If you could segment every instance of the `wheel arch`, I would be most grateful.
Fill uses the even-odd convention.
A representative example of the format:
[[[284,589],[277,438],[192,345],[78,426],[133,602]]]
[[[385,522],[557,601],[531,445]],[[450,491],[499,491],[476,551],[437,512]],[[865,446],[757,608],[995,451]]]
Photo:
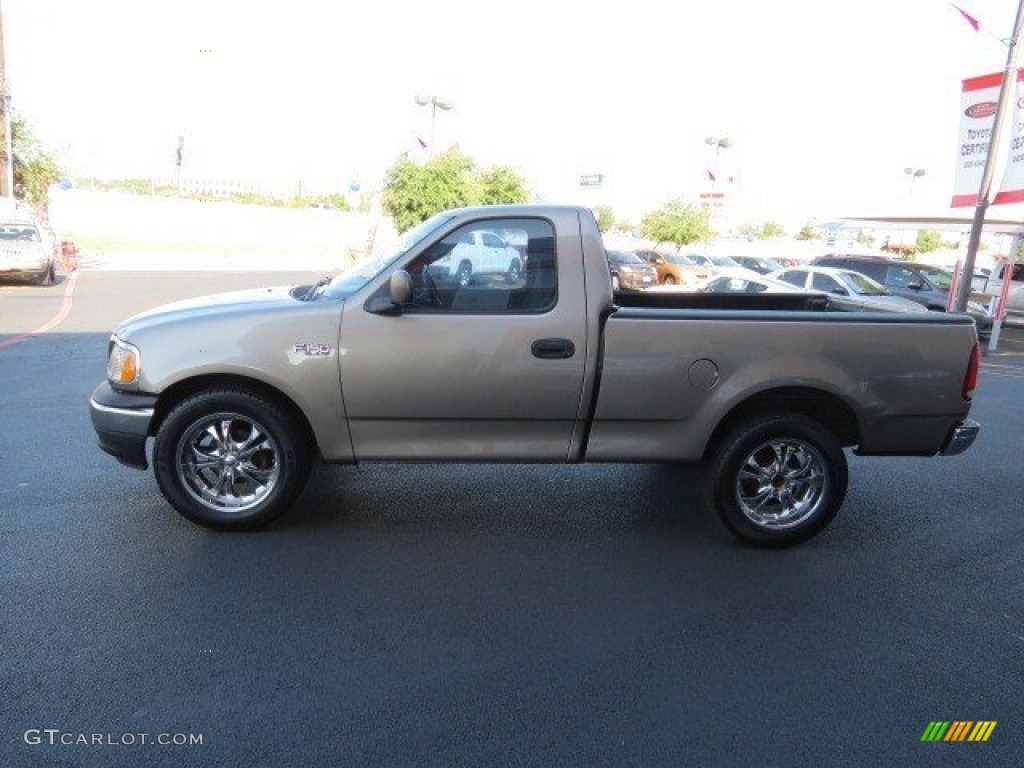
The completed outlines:
[[[736,425],[759,414],[776,411],[786,411],[806,416],[813,419],[834,436],[843,447],[854,446],[860,444],[860,426],[855,412],[849,404],[836,394],[812,387],[787,386],[761,391],[736,404],[716,426],[705,448],[704,457],[711,455],[721,440],[733,430]]]
[[[154,407],[154,414],[148,431],[151,436],[156,434],[170,412],[181,402],[190,396],[202,391],[222,388],[243,390],[272,400],[295,416],[311,448],[318,448],[316,437],[312,426],[302,409],[284,392],[260,380],[236,374],[205,374],[177,381],[160,394]]]

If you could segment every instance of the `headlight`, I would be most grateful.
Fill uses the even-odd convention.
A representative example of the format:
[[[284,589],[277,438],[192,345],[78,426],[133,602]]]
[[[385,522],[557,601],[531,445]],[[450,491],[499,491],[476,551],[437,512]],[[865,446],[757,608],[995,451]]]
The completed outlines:
[[[122,341],[116,337],[112,336],[107,368],[107,378],[112,385],[128,386],[137,383],[140,371],[140,358],[139,351],[133,346]]]

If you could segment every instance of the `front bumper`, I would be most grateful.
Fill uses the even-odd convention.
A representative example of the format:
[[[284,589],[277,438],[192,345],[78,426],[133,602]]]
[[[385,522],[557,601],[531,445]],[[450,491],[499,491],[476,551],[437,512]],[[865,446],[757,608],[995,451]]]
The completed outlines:
[[[619,274],[620,287],[624,289],[635,290],[643,290],[657,284],[656,276],[644,273],[629,273],[620,271]]]
[[[954,427],[942,448],[940,452],[943,455],[955,455],[966,451],[974,442],[980,430],[980,424],[972,420],[966,420]]]
[[[145,446],[157,399],[155,395],[115,392],[106,381],[94,390],[90,400],[90,414],[100,448],[114,457],[122,464],[135,468],[144,469],[148,467]]]

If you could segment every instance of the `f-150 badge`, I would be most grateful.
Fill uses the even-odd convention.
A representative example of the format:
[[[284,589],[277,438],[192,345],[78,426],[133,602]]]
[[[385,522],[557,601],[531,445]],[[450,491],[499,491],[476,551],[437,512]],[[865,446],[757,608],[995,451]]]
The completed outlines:
[[[330,345],[319,343],[304,342],[294,345],[293,352],[311,357],[320,357],[329,356],[331,352]]]

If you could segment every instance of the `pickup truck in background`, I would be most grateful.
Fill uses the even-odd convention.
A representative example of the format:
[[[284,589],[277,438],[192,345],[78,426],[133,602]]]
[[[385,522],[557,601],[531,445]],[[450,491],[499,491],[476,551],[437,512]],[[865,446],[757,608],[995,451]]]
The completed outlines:
[[[453,275],[463,287],[476,277],[498,276],[505,275],[510,282],[518,279],[522,270],[522,260],[519,251],[506,243],[504,239],[494,232],[483,230],[466,231],[454,248],[431,267],[432,271],[440,276]]]
[[[565,206],[504,206],[455,210],[438,214],[404,236],[391,253],[371,257],[333,278],[310,285],[238,292],[162,306],[122,322],[110,339],[107,378],[93,393],[89,410],[102,448],[130,466],[146,469],[148,440],[158,486],[175,509],[199,524],[224,529],[253,529],[285,512],[302,489],[315,456],[329,462],[706,462],[713,504],[726,527],[741,540],[760,546],[786,546],[816,535],[836,516],[847,490],[846,446],[864,455],[928,456],[959,453],[972,444],[979,427],[967,418],[978,373],[977,336],[969,316],[840,311],[822,294],[689,294],[614,293],[600,231],[589,209]],[[514,279],[507,272],[469,281],[439,265],[497,230],[526,245],[525,267]]]

